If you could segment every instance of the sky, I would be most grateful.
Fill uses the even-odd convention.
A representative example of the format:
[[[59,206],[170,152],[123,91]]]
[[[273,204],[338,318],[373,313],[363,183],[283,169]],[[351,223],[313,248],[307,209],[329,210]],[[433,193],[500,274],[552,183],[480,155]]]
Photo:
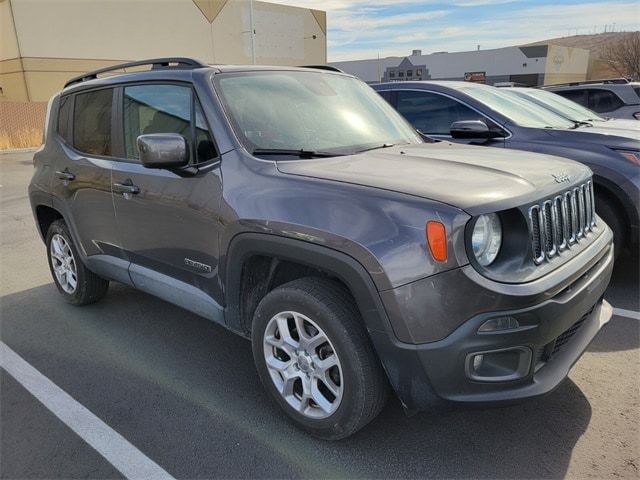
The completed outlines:
[[[447,2],[435,0],[269,0],[270,2],[326,10],[328,23],[327,44],[329,62],[391,56],[407,56],[414,49],[421,49],[424,54],[440,51],[461,51],[494,48],[521,44],[568,35],[598,33],[608,30],[640,30],[640,1],[564,0],[451,0]]]

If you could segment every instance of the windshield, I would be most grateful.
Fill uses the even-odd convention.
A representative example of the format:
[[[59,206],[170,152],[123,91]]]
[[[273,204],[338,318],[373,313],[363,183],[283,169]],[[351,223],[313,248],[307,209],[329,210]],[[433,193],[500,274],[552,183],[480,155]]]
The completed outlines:
[[[487,106],[493,110],[503,115],[521,127],[540,128],[556,128],[563,129],[574,128],[575,124],[551,111],[530,101],[511,91],[494,87],[486,87],[475,85],[465,86],[458,87],[464,93]]]
[[[216,87],[237,134],[249,152],[264,150],[279,150],[351,153],[370,148],[395,144],[422,143],[420,136],[385,100],[364,83],[352,77],[320,72],[292,71],[269,71],[234,74],[224,74],[216,77]]]
[[[599,121],[606,121],[596,113],[564,97],[548,91],[536,89],[518,89],[513,92],[523,95],[544,106],[568,119],[580,122]]]

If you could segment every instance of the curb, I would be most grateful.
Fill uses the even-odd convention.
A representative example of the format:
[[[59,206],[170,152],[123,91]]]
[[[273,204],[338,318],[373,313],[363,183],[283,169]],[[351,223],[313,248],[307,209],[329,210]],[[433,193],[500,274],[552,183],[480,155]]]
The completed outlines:
[[[23,153],[35,152],[39,147],[31,147],[29,148],[14,149],[8,150],[0,150],[0,155],[6,154]]]

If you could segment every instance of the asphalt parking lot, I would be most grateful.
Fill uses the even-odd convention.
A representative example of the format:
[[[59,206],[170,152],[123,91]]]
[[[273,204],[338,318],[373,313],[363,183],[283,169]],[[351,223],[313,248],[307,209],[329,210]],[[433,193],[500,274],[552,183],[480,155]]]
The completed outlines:
[[[518,406],[497,409],[437,411],[406,417],[397,401],[391,400],[378,419],[353,437],[337,443],[320,442],[297,431],[268,399],[254,370],[249,343],[208,321],[128,287],[112,284],[105,300],[82,309],[65,304],[51,281],[43,245],[37,234],[25,190],[32,173],[31,154],[0,154],[1,304],[0,340],[7,346],[174,478],[249,478],[316,477],[364,478],[471,477],[495,478],[640,477],[640,319],[617,314],[596,339],[567,379],[553,394]],[[122,478],[122,474],[4,370],[0,370],[0,473],[3,478]],[[639,312],[638,265],[625,255],[617,267],[606,298],[617,308]]]

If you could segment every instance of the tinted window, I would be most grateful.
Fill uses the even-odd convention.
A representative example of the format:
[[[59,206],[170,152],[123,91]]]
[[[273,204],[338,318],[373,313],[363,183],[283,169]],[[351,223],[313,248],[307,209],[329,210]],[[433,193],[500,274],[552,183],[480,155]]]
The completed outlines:
[[[60,102],[58,113],[57,128],[58,134],[63,138],[65,142],[71,145],[72,141],[69,126],[69,122],[70,108],[72,103],[70,95],[69,96],[61,97]]]
[[[206,162],[213,159],[217,156],[216,149],[209,132],[205,117],[199,102],[196,98],[195,103],[195,157],[198,164]]]
[[[586,107],[587,105],[585,90],[560,90],[555,92],[553,92],[570,100],[580,104]]]
[[[611,111],[623,106],[624,104],[618,96],[609,90],[592,89],[587,91],[588,101],[588,107],[598,113]]]
[[[191,108],[192,100],[190,87],[174,85],[155,85],[149,85],[126,87],[124,91],[124,129],[125,151],[126,158],[135,159],[139,157],[136,144],[137,137],[144,134],[157,133],[177,133],[184,136],[190,144]]]
[[[110,156],[111,152],[111,118],[113,89],[106,89],[75,95],[73,138],[74,146],[77,150],[88,154]]]
[[[438,134],[449,135],[451,124],[456,121],[467,120],[476,120],[485,119],[482,115],[452,99],[435,93],[412,91],[397,91],[397,110],[416,128],[425,134]]]
[[[639,98],[640,96],[640,87],[633,87],[633,88],[635,92],[638,96]]]

